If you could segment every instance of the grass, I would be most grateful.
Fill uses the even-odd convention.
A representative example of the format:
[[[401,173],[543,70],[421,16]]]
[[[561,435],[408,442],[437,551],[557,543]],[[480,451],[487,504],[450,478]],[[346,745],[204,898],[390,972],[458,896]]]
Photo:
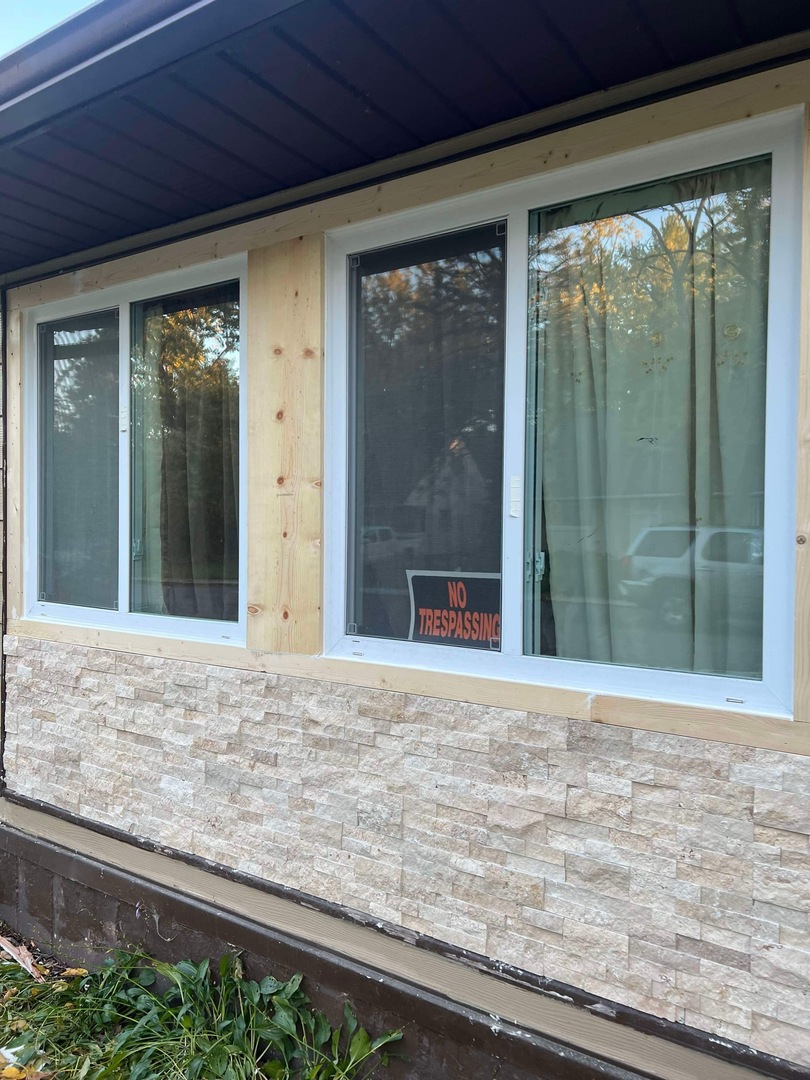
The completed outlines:
[[[0,1077],[77,1080],[366,1080],[388,1062],[389,1047],[403,1037],[401,1031],[389,1031],[372,1040],[346,1002],[342,1024],[334,1029],[325,1015],[312,1007],[297,974],[284,983],[269,976],[257,982],[245,978],[239,954],[232,953],[221,958],[215,979],[207,962],[166,964],[136,952],[115,951],[96,972],[68,967],[38,983],[13,961],[0,961],[0,1039],[5,1047],[14,1047],[17,1064],[0,1071]]]

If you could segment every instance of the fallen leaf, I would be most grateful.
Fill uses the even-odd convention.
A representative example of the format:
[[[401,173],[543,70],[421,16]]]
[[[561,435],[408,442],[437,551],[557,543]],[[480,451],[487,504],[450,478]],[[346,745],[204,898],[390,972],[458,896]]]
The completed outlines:
[[[29,949],[23,945],[15,946],[11,941],[0,935],[0,948],[11,957],[38,982],[44,982],[44,976],[39,970]]]
[[[89,973],[87,969],[79,967],[67,968],[61,973],[61,977],[78,977],[85,976]]]
[[[28,1074],[27,1069],[11,1065],[4,1067],[0,1075],[4,1080],[21,1080],[29,1075]]]

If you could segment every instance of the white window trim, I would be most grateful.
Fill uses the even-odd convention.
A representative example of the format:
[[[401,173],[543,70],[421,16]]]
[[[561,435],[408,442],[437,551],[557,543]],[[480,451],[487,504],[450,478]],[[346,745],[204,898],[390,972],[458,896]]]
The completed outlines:
[[[34,621],[140,633],[152,636],[244,646],[246,638],[247,536],[247,395],[246,332],[247,256],[241,255],[180,270],[176,270],[28,309],[25,314],[23,329],[23,390],[23,616]],[[138,302],[191,289],[238,279],[240,292],[239,395],[239,542],[238,621],[231,622],[129,612],[130,576],[130,387],[130,307]],[[108,610],[39,601],[38,597],[39,549],[39,484],[38,391],[39,369],[37,329],[40,324],[87,313],[119,309],[119,549],[118,610]]]
[[[324,654],[333,658],[488,677],[513,682],[709,707],[793,719],[794,551],[801,247],[802,109],[793,109],[545,174],[534,178],[327,233],[325,427],[325,593]],[[522,654],[524,515],[509,516],[511,477],[524,477],[529,213],[534,209],[770,153],[773,162],[767,347],[763,652],[762,681],[671,671],[636,668]],[[504,218],[507,222],[506,313],[506,365],[503,486],[502,639],[500,653],[405,641],[347,635],[347,542],[349,519],[349,377],[348,256]]]

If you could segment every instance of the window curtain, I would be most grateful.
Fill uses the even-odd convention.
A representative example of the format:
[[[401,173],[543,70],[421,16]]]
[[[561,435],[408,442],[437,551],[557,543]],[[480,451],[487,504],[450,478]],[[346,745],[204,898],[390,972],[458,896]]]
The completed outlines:
[[[529,650],[571,658],[648,667],[760,677],[762,644],[762,540],[770,161],[760,160],[535,214],[531,242],[531,348],[534,378],[530,428],[536,499],[529,543],[547,554],[547,572],[542,582],[530,584]]]
[[[231,621],[238,619],[238,463],[239,457],[238,298],[236,283],[143,304],[135,312],[134,340],[138,343],[134,365],[133,546],[133,611]]]

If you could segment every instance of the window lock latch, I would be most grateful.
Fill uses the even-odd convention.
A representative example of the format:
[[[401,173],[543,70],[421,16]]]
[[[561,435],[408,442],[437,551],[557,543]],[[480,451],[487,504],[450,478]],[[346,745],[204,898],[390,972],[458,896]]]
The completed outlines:
[[[545,552],[541,551],[535,551],[526,556],[526,582],[537,582],[541,580],[545,571]]]

